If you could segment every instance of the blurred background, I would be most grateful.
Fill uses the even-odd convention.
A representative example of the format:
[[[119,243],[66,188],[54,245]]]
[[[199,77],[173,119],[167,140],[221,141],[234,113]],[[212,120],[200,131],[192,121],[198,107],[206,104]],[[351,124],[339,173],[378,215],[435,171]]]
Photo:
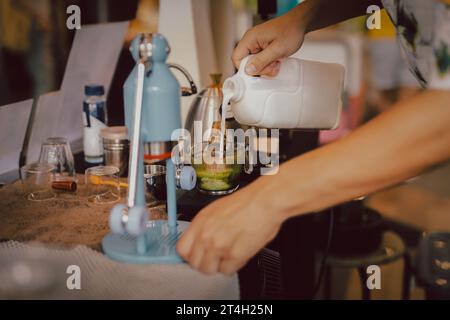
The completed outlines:
[[[33,97],[59,89],[75,32],[66,28],[66,8],[73,3],[81,8],[81,21],[82,25],[131,20],[124,47],[124,53],[116,71],[118,77],[127,73],[133,62],[127,51],[129,42],[137,32],[154,32],[158,30],[159,0],[76,0],[72,1],[60,0],[0,0],[0,106]],[[364,116],[370,117],[385,109],[397,99],[408,96],[418,90],[418,85],[402,62],[399,49],[395,41],[395,31],[384,10],[382,16],[382,29],[367,31],[364,19],[354,19],[339,25],[334,28],[341,31],[341,44],[347,51],[352,50],[359,56],[345,59],[358,61],[359,65],[352,66],[357,71],[352,71],[352,98],[362,96],[358,89],[365,90],[364,100],[352,121],[357,122],[362,120]],[[257,0],[212,1],[205,16],[211,20],[203,25],[211,28],[213,48],[205,42],[198,50],[212,51],[214,58],[210,58],[214,70],[209,70],[205,73],[219,71],[226,76],[233,72],[229,57],[232,48],[248,28],[269,18],[285,13],[301,1],[295,0],[262,1],[260,7]],[[111,112],[113,122],[121,122],[120,100],[119,86],[109,92],[114,98],[109,99]],[[321,55],[326,59],[337,48],[323,47]],[[182,32],[175,21],[169,21],[175,32]],[[315,49],[307,55],[317,54]],[[190,50],[191,44],[187,44],[186,50]]]
[[[78,5],[81,9],[81,25],[119,21],[132,20],[139,17],[133,27],[142,30],[155,28],[154,8],[158,6],[157,1],[140,1],[100,0],[96,1],[82,0],[69,1],[63,0],[0,0],[0,7],[0,91],[0,104],[2,105],[26,99],[59,89],[64,73],[72,42],[75,34],[75,30],[69,30],[66,26],[67,17],[66,8],[70,5]]]

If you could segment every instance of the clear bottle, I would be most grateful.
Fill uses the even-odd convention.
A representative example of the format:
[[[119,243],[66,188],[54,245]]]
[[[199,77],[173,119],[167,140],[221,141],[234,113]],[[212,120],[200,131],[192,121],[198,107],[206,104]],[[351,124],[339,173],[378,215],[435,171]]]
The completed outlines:
[[[102,85],[93,84],[85,86],[85,98],[83,102],[83,116],[84,132],[83,141],[85,161],[91,163],[103,163],[103,146],[102,139],[100,134],[102,129],[107,127],[107,117],[106,100],[104,88]]]
[[[224,104],[230,101],[232,111],[237,121],[245,125],[270,128],[334,129],[338,126],[342,107],[341,98],[343,92],[344,76],[345,71],[343,65],[290,58],[282,60],[279,73],[274,77],[256,77],[247,75],[244,70],[247,62],[252,56],[248,56],[243,60],[237,73],[233,76],[225,80],[223,86]]]

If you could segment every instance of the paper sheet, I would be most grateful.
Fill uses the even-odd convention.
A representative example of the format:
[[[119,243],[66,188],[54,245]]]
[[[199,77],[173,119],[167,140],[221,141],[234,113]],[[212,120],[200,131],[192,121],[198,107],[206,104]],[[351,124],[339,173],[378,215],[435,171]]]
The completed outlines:
[[[62,106],[62,91],[55,91],[40,96],[37,102],[35,114],[28,145],[26,163],[32,163],[38,161],[40,152],[41,145],[47,138],[57,136],[56,132],[58,125],[58,116]]]
[[[59,136],[65,137],[71,142],[81,139],[83,134],[82,127],[82,102],[84,98],[84,86],[91,83],[102,84],[105,88],[106,95],[109,89],[119,56],[121,51],[128,26],[128,22],[120,22],[118,23],[113,23],[84,26],[76,33],[66,68],[61,88],[62,94],[62,107],[57,118],[57,127],[55,133]]]
[[[33,99],[31,99],[0,107],[0,175],[18,169],[20,155],[23,145],[24,140],[33,103]]]

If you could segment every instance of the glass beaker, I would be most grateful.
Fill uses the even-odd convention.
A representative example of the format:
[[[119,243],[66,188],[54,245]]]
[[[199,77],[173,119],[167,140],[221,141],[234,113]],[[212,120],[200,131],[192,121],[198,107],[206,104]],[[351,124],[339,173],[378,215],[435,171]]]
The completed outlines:
[[[237,145],[230,148],[226,148],[224,152],[220,152],[220,147],[216,144],[203,143],[201,148],[194,148],[192,155],[192,163],[197,175],[197,187],[200,192],[212,195],[223,195],[232,193],[239,188],[240,177],[245,163],[245,149],[244,145]]]
[[[33,201],[39,201],[48,200],[53,198],[57,195],[52,191],[51,185],[54,175],[55,167],[51,165],[43,163],[34,163],[22,167],[20,170],[20,175],[22,183],[24,195],[25,195],[26,199]]]
[[[46,140],[42,145],[39,160],[39,162],[43,164],[47,164],[51,165],[55,167],[54,180],[71,180],[76,181],[76,175],[73,155],[69,145],[67,139],[59,137],[51,137]]]
[[[97,166],[86,169],[85,174],[85,182],[87,190],[88,197],[88,201],[98,204],[105,204],[114,202],[120,199],[120,191],[119,168],[112,166]]]

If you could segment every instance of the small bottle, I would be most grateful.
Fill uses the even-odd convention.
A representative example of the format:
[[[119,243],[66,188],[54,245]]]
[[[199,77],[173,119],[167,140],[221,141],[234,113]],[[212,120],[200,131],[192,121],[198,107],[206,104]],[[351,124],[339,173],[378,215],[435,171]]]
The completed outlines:
[[[83,139],[85,162],[98,164],[103,162],[103,148],[102,139],[100,133],[102,129],[107,127],[107,118],[106,101],[104,89],[102,85],[93,84],[93,85],[85,85],[85,98],[83,102],[83,113],[84,135]]]
[[[223,86],[224,106],[230,102],[232,112],[239,123],[245,125],[269,128],[330,129],[335,129],[339,124],[341,108],[341,97],[343,93],[344,75],[345,71],[343,66],[338,64],[288,58],[281,61],[279,74],[274,77],[256,77],[247,75],[244,70],[247,62],[250,56],[243,59],[237,74],[225,80]]]

